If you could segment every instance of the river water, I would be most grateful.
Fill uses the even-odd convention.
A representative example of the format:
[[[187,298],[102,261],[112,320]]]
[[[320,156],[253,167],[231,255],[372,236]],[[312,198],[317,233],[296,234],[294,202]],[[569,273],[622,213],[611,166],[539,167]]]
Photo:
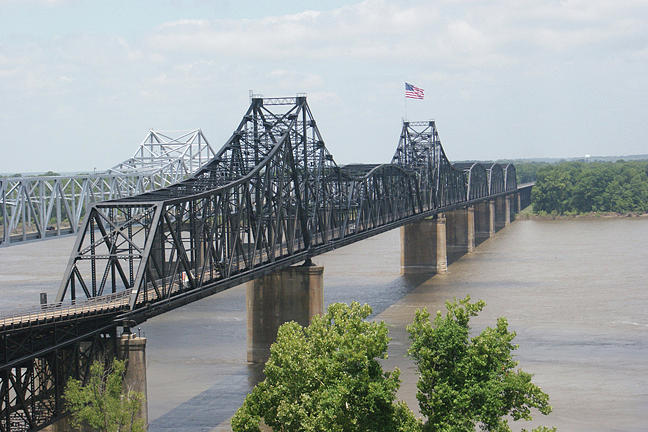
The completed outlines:
[[[384,362],[386,368],[400,367],[403,382],[399,396],[416,409],[416,370],[405,354],[408,344],[406,328],[417,308],[426,306],[431,312],[442,309],[446,300],[471,294],[472,298],[486,300],[486,309],[474,321],[474,331],[495,323],[497,316],[506,316],[520,346],[515,355],[520,364],[551,397],[553,413],[534,422],[515,425],[514,430],[539,424],[556,426],[563,431],[648,431],[648,219],[607,219],[546,221],[519,220],[450,266],[448,274],[414,278],[400,277],[400,241],[398,229],[317,257],[315,263],[324,266],[325,303],[358,301],[369,303],[374,309],[373,319],[386,321],[391,331],[390,358]],[[237,287],[144,322],[139,331],[148,338],[147,361],[150,431],[228,431],[228,420],[260,375],[260,368],[246,364],[245,288]],[[0,249],[0,310],[38,303],[38,292],[45,291],[54,296],[74,240],[70,237]]]

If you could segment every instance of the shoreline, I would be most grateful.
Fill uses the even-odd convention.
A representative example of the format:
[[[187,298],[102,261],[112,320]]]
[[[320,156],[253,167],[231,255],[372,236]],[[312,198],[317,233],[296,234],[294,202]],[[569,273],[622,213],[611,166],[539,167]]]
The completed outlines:
[[[577,214],[539,214],[531,212],[532,211],[526,212],[523,211],[515,216],[515,220],[537,220],[541,221],[554,220],[584,220],[607,219],[618,219],[635,218],[637,219],[648,218],[648,213],[616,213],[612,212],[598,213],[594,212]]]

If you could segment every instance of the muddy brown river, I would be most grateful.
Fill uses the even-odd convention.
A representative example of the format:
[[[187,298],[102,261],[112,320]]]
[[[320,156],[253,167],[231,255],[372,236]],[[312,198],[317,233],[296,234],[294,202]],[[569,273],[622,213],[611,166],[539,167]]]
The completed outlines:
[[[530,423],[519,423],[514,430],[539,424],[556,426],[562,431],[648,431],[648,219],[608,219],[545,221],[523,220],[514,223],[450,266],[448,275],[408,278],[400,276],[400,236],[398,229],[317,257],[315,263],[324,266],[325,303],[358,301],[369,303],[375,311],[373,318],[388,323],[392,340],[385,368],[399,367],[402,371],[401,397],[415,410],[415,369],[405,354],[408,344],[405,328],[417,308],[426,307],[432,312],[442,309],[446,300],[467,295],[487,301],[486,310],[474,321],[474,331],[493,324],[498,316],[506,316],[519,344],[516,356],[522,368],[535,374],[535,381],[550,395],[554,413]],[[147,361],[150,431],[228,431],[228,421],[260,374],[259,368],[245,363],[246,341],[245,288],[237,287],[152,319],[141,326],[140,332],[148,338]],[[41,290],[54,297],[74,240],[70,237],[0,248],[0,311],[37,303]]]

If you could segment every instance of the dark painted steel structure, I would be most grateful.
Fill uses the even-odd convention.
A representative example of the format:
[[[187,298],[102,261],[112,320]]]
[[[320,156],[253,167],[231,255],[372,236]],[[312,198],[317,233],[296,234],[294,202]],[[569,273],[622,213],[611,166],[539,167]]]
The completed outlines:
[[[517,191],[514,165],[469,163],[453,165],[447,160],[434,122],[404,122],[398,146],[390,164],[338,166],[327,149],[305,98],[254,98],[239,125],[215,158],[190,178],[171,186],[136,196],[93,204],[79,233],[52,312],[67,307],[66,313],[45,315],[42,319],[5,323],[0,333],[3,346],[0,370],[0,431],[33,430],[45,425],[61,414],[61,387],[69,376],[85,377],[91,360],[115,351],[116,326],[128,327],[158,314],[336,248],[435,214]]]

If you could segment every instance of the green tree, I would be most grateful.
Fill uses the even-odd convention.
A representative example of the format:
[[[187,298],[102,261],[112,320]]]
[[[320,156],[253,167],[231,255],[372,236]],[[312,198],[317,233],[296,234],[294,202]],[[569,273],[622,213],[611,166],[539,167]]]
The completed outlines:
[[[514,164],[516,169],[517,183],[518,185],[534,181],[537,179],[537,171],[550,165],[548,162],[531,162],[519,160],[510,161]]]
[[[613,212],[624,213],[632,212],[641,213],[648,211],[648,164],[644,161],[595,162],[591,163],[573,162],[566,162],[545,167],[538,171],[536,185],[533,189],[532,196],[534,210],[538,212],[561,213]]]
[[[70,379],[65,390],[64,397],[67,407],[70,412],[72,426],[79,430],[97,432],[145,432],[145,426],[142,419],[137,418],[144,397],[142,393],[130,391],[123,393],[123,378],[125,370],[125,361],[115,360],[109,369],[105,369],[102,362],[96,361],[91,365],[89,378],[86,385],[75,379]]]
[[[420,376],[417,395],[421,413],[428,418],[424,430],[431,431],[473,432],[478,424],[483,430],[501,432],[510,431],[506,416],[515,420],[531,420],[531,408],[537,408],[543,415],[551,412],[547,394],[531,381],[532,376],[520,370],[514,370],[517,364],[512,357],[512,351],[518,347],[512,343],[516,333],[509,331],[506,318],[498,318],[496,328],[487,328],[475,337],[470,337],[470,319],[481,311],[485,305],[484,301],[470,302],[470,296],[462,300],[446,303],[447,313],[438,312],[432,323],[426,309],[417,311],[414,322],[408,328],[412,343],[409,352],[417,365]],[[535,431],[549,431],[553,429],[539,428]]]
[[[399,371],[384,372],[378,360],[387,357],[388,331],[385,323],[365,322],[372,309],[367,305],[362,306],[354,302],[350,306],[343,304],[331,304],[323,317],[316,316],[308,327],[303,327],[292,321],[281,326],[264,371],[267,378],[255,387],[232,419],[232,427],[235,432],[258,431],[261,419],[275,431],[293,432],[314,431],[362,431],[409,432],[420,430],[420,425],[404,402],[395,402],[396,392],[400,385]]]

